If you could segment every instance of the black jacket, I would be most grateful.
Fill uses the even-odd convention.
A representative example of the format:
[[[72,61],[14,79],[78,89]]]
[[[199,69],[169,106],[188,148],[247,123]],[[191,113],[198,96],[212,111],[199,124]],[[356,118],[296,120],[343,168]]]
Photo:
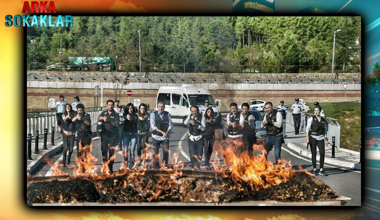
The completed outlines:
[[[130,113],[131,117],[131,120],[127,120],[127,116],[128,114],[124,114],[124,119],[125,119],[124,123],[123,132],[130,133],[137,133],[137,115],[132,113],[131,115]]]
[[[137,131],[139,135],[144,135],[148,133],[150,128],[150,119],[148,114],[142,116],[143,118],[143,120],[140,120],[138,117],[137,124]]]

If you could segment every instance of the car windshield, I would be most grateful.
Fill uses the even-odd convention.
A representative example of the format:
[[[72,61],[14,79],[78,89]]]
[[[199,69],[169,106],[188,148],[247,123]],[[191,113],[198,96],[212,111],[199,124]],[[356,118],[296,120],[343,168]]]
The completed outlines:
[[[189,97],[190,105],[204,105],[206,99],[207,100],[208,100],[210,105],[215,105],[215,102],[212,96],[210,95],[198,95],[194,94],[194,95],[191,94],[187,97]]]

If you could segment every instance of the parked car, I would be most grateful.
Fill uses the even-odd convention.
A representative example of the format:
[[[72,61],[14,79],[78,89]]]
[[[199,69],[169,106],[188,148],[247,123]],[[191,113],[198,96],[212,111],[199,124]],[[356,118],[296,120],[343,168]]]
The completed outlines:
[[[250,106],[250,110],[264,111],[264,105],[266,102],[262,100],[252,100],[248,102],[249,106]],[[238,107],[239,111],[241,109],[241,105],[239,105]]]
[[[265,127],[261,127],[261,123],[263,122],[265,113],[262,113],[256,110],[252,110],[248,111],[255,117],[256,124],[255,122],[256,127],[255,128],[256,132],[256,136],[258,140],[263,140],[266,138],[267,132],[266,134],[266,129]],[[224,124],[225,125],[223,131],[224,137],[227,137],[228,135],[227,131],[228,127],[228,126],[226,123],[226,118],[223,118]],[[282,125],[284,129],[284,133],[285,133],[286,119],[283,119],[282,124]]]

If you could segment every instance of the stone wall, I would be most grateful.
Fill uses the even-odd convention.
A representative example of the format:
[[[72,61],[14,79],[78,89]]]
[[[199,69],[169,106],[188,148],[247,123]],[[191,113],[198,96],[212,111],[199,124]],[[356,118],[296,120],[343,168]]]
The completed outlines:
[[[124,72],[112,72],[78,71],[28,71],[27,76],[56,77],[109,77],[113,78],[114,77],[121,78],[125,77],[129,74],[129,77],[144,78],[174,78],[205,79],[239,79],[243,78],[250,79],[331,79],[331,73],[169,73],[155,72],[139,73],[134,72],[128,73]],[[336,79],[361,79],[361,73],[337,73],[335,76]]]
[[[321,102],[344,101],[345,99],[345,91],[254,91],[242,90],[238,91],[234,90],[211,90],[214,99],[221,99],[222,109],[227,109],[231,102],[235,102],[240,105],[253,99],[258,99],[266,101],[270,101],[276,104],[281,100],[285,100],[285,104],[289,104],[293,103],[296,97],[304,99],[304,102],[312,102],[317,101]],[[62,89],[48,88],[44,89],[38,88],[27,88],[27,110],[46,110],[48,98],[55,98],[57,102],[60,93],[66,96],[65,100],[69,103],[75,102],[73,96],[78,95],[86,107],[94,107],[94,89]],[[108,99],[120,99],[122,105],[132,102],[133,104],[134,99],[140,99],[141,103],[146,103],[154,108],[158,90],[149,90],[145,89],[137,90],[133,90],[133,97],[128,98],[126,94],[126,90],[121,90],[103,89],[103,106]],[[347,91],[346,96],[347,100],[356,100],[361,99],[361,91]],[[99,103],[101,103],[101,99],[99,96]]]

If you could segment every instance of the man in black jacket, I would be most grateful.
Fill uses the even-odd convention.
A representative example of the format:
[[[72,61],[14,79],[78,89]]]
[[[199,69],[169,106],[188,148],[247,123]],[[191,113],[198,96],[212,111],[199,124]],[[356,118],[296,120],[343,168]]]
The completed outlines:
[[[169,151],[169,133],[171,130],[173,126],[171,116],[168,112],[164,111],[165,107],[164,103],[160,101],[160,102],[157,103],[157,107],[158,111],[151,113],[150,121],[152,130],[152,136],[153,140],[152,144],[154,147],[155,154],[153,160],[155,169],[159,169],[159,150],[160,146],[162,147],[163,151],[163,163],[165,163],[165,166],[168,167]]]
[[[108,100],[107,103],[107,110],[102,112],[99,116],[98,120],[103,122],[103,125],[104,129],[101,134],[101,148],[102,152],[103,164],[106,164],[108,160],[108,164],[109,172],[111,173],[113,172],[114,154],[119,137],[119,132],[118,128],[119,124],[119,116],[114,110],[114,101],[112,100]],[[109,152],[109,160],[107,156],[107,155]]]
[[[253,144],[256,143],[255,121],[255,117],[249,112],[249,104],[247,103],[243,103],[241,107],[242,110],[241,117],[245,118],[244,119],[244,124],[242,130],[243,137],[243,141],[246,147],[246,151],[251,155],[253,155]]]
[[[244,125],[244,117],[241,117],[241,113],[237,111],[237,104],[235,103],[231,103],[230,106],[230,112],[227,116],[227,129],[228,135],[227,139],[228,145],[233,147],[234,151],[234,153],[238,156],[240,153],[245,151],[245,147],[243,144],[242,139],[243,135],[242,133],[242,129]]]
[[[275,155],[276,165],[281,158],[281,148],[283,141],[282,114],[276,110],[271,102],[266,102],[264,106],[265,108],[266,114],[263,121],[261,125],[262,127],[266,127],[267,135],[266,139],[265,140],[265,149],[267,153],[268,155],[274,145],[275,151]]]
[[[193,170],[199,170],[200,168],[200,163],[202,159],[203,149],[203,142],[202,133],[205,129],[205,116],[200,114],[198,106],[193,105],[190,109],[191,113],[184,122],[185,125],[188,125],[189,129],[189,139],[188,141],[190,157],[192,165]]]
[[[77,115],[71,120],[77,124],[77,132],[78,138],[77,145],[78,153],[78,157],[81,157],[83,152],[83,148],[84,148],[92,143],[91,119],[90,115],[85,112],[85,108],[83,104],[78,104],[77,107]],[[84,153],[82,159],[85,159],[86,155]]]

